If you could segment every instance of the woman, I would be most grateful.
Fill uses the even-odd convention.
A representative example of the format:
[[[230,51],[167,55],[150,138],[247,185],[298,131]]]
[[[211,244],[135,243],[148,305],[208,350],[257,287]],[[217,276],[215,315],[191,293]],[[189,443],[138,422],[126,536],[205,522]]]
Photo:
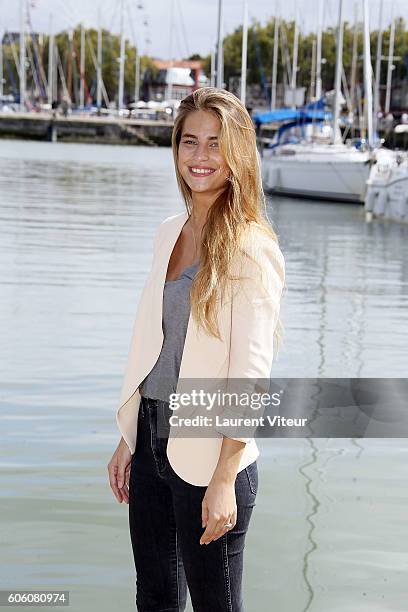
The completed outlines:
[[[155,237],[152,267],[140,299],[116,421],[123,436],[108,466],[111,488],[118,501],[129,503],[129,524],[137,577],[136,606],[141,612],[180,611],[185,609],[188,587],[195,612],[243,611],[242,580],[244,543],[255,501],[258,485],[257,458],[259,451],[252,434],[238,436],[235,428],[217,424],[214,436],[181,435],[171,423],[170,394],[182,391],[184,382],[199,378],[213,384],[219,381],[246,381],[251,388],[255,379],[269,379],[272,365],[274,336],[278,335],[280,301],[285,279],[284,261],[276,236],[267,219],[254,128],[249,114],[237,98],[226,90],[202,87],[182,100],[174,126],[172,141],[177,180],[187,211],[170,217],[161,224]],[[234,416],[242,413],[239,406],[225,408],[221,415]],[[191,400],[184,413],[193,416],[196,410]]]

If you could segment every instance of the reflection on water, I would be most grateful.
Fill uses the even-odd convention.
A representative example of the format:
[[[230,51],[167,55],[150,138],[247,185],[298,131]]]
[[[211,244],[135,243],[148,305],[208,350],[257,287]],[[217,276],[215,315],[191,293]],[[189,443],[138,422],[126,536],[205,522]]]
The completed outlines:
[[[1,255],[1,431],[1,562],[2,588],[58,588],[71,590],[71,611],[111,612],[114,605],[133,610],[134,571],[127,525],[127,505],[118,506],[108,487],[106,465],[119,439],[114,416],[137,303],[150,262],[153,235],[161,220],[184,209],[176,188],[170,149],[0,141]],[[260,439],[260,486],[246,549],[245,598],[248,611],[375,612],[381,610],[406,610],[403,577],[407,569],[405,508],[407,501],[405,440]],[[387,223],[365,224],[361,207],[273,198],[269,209],[287,261],[287,292],[281,308],[285,342],[273,366],[277,377],[405,377],[408,350],[407,299],[408,226]]]

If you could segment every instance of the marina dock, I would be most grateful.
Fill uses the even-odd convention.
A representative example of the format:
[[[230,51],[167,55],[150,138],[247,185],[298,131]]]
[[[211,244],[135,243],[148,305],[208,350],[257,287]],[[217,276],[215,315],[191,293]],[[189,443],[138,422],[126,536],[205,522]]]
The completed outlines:
[[[0,113],[0,137],[41,140],[56,142],[56,141],[143,145],[148,146],[170,146],[173,121],[119,118],[108,116],[68,116],[58,115],[54,116],[49,113]]]

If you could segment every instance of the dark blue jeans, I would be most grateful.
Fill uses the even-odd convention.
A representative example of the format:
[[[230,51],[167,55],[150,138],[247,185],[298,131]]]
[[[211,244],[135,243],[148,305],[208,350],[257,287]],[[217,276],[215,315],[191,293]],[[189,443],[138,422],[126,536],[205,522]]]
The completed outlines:
[[[136,607],[139,612],[181,612],[185,610],[188,588],[195,612],[243,612],[242,583],[244,542],[255,502],[258,485],[257,461],[255,461],[237,474],[235,485],[237,509],[237,521],[235,526],[221,537],[207,545],[200,545],[199,541],[204,529],[201,521],[202,501],[207,487],[193,485],[180,478],[171,467],[166,455],[167,437],[159,437],[157,429],[158,415],[168,422],[168,417],[172,413],[167,402],[142,397],[139,409],[137,443],[132,459],[129,483],[129,525],[136,572]]]

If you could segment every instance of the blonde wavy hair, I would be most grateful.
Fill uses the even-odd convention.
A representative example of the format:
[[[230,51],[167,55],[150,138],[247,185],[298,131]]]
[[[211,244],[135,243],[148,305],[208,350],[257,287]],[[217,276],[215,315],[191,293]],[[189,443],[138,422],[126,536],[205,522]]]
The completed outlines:
[[[249,223],[255,223],[273,240],[278,243],[277,236],[267,215],[265,195],[262,186],[259,154],[257,149],[255,129],[249,113],[237,97],[226,90],[210,87],[204,87],[196,90],[181,101],[172,134],[172,146],[177,182],[189,216],[192,211],[192,191],[178,170],[178,152],[184,121],[190,113],[200,110],[214,113],[219,120],[221,125],[218,141],[220,151],[230,169],[230,177],[226,184],[226,189],[215,201],[210,208],[203,228],[200,265],[191,287],[190,293],[191,307],[193,317],[206,333],[221,339],[217,322],[217,301],[219,297],[219,291],[224,292],[228,281],[232,279],[230,275],[231,263],[237,251],[244,252],[243,239]],[[279,350],[283,328],[279,318],[273,334]],[[284,271],[280,271],[281,277],[284,281]]]

